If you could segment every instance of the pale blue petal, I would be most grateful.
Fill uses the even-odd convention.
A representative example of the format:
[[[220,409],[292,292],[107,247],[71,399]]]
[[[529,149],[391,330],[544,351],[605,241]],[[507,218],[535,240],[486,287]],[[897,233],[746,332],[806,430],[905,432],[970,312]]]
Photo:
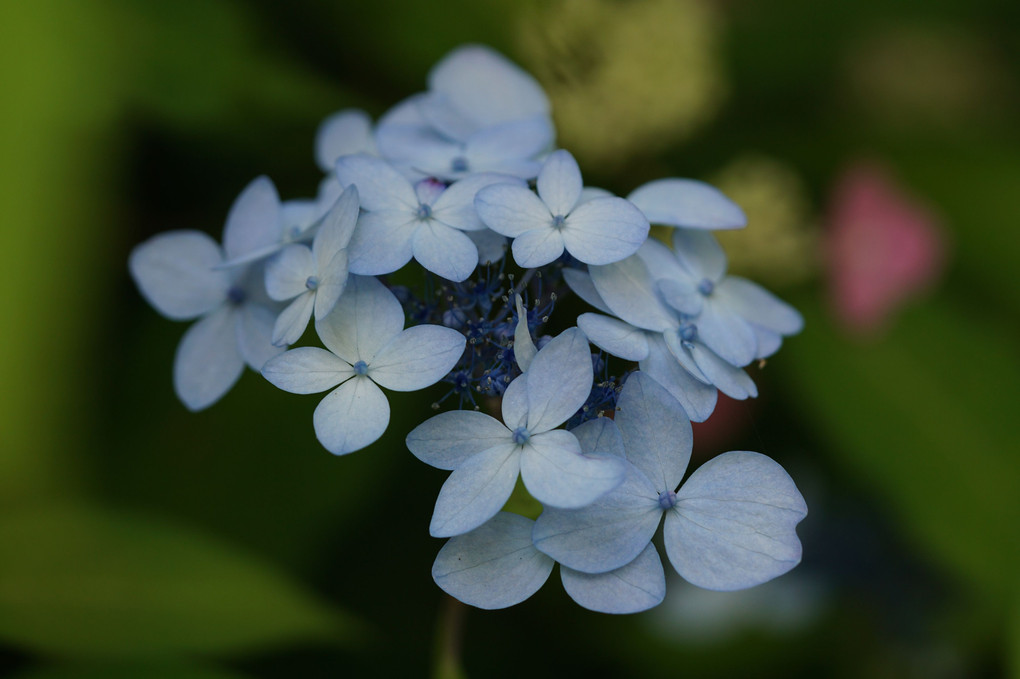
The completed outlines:
[[[545,583],[554,565],[553,560],[536,550],[531,542],[531,529],[534,521],[515,514],[500,512],[489,521],[471,532],[451,538],[440,551],[432,568],[432,577],[441,589],[462,602],[482,609],[499,609],[514,605],[527,599]]]
[[[477,193],[474,203],[477,212],[482,221],[492,230],[509,237],[515,238],[528,231],[540,228],[551,228],[552,216],[543,202],[530,190],[522,186],[502,183],[485,187]]]
[[[619,487],[584,508],[571,510],[546,508],[537,520],[532,537],[537,548],[568,567],[588,573],[607,572],[625,565],[637,557],[654,536],[662,517],[663,511],[658,502],[658,494],[644,474],[632,465],[626,464],[625,478]]]
[[[588,574],[561,566],[561,577],[564,588],[574,601],[585,608],[598,612],[614,614],[630,614],[650,609],[663,601],[666,590],[666,582],[661,560],[653,545],[649,543],[636,559],[623,567],[606,573]]]
[[[528,373],[527,388],[528,418],[527,423],[528,431],[534,434],[550,430],[564,422],[576,412],[586,401],[591,391],[593,382],[593,370],[589,345],[583,333],[576,328],[570,328],[547,343],[534,358]]]
[[[296,343],[303,334],[312,315],[315,303],[316,293],[310,290],[306,290],[303,294],[299,295],[280,313],[275,322],[271,339],[272,344],[279,347],[284,347]]]
[[[569,152],[561,149],[552,153],[547,157],[537,178],[537,192],[539,196],[546,205],[553,216],[566,217],[574,208],[580,197],[583,185],[581,174],[577,162]]]
[[[664,278],[656,281],[656,288],[662,298],[670,307],[683,314],[690,316],[698,316],[702,311],[704,298],[694,285],[686,280]]]
[[[275,386],[290,393],[301,394],[318,393],[333,388],[354,375],[352,366],[330,352],[316,347],[299,347],[285,352],[267,362],[261,371],[263,376]]]
[[[753,282],[736,276],[728,276],[719,283],[714,293],[719,303],[749,322],[782,335],[796,334],[803,329],[803,319],[798,311]]]
[[[764,359],[774,354],[782,346],[783,337],[779,334],[756,325],[751,325],[755,332],[758,350],[756,356],[757,359]]]
[[[357,109],[347,109],[338,112],[325,119],[318,128],[315,140],[315,155],[317,164],[325,172],[332,172],[337,159],[342,156],[360,153],[373,154],[377,153],[372,135],[372,120],[366,113]]]
[[[670,279],[684,282],[693,290],[699,281],[699,280],[681,264],[674,252],[664,244],[655,238],[650,238],[642,244],[637,253],[640,258],[644,261],[653,280]]]
[[[522,372],[526,372],[538,350],[532,339],[528,324],[528,317],[521,297],[518,293],[515,297],[515,302],[518,319],[515,328],[513,349],[515,360]]]
[[[710,232],[686,230],[674,230],[672,241],[674,253],[681,264],[686,269],[697,279],[708,279],[714,283],[719,281],[725,273],[727,264],[725,254],[714,235]]]
[[[441,193],[432,205],[432,218],[454,228],[466,231],[484,230],[486,227],[479,217],[474,205],[475,197],[481,189],[494,184],[508,184],[525,189],[524,182],[508,175],[493,173],[482,173],[472,175],[454,183]]]
[[[448,537],[465,533],[481,525],[497,514],[511,495],[520,471],[520,448],[511,442],[495,446],[470,457],[450,475],[439,493],[430,525],[430,534],[434,537]]]
[[[523,178],[531,178],[539,174],[541,166],[538,162],[530,160],[552,145],[555,135],[551,119],[542,115],[523,120],[510,122],[479,130],[466,141],[465,153],[469,167],[474,166],[475,170],[503,171]],[[530,177],[511,170],[513,166],[527,167]]]
[[[663,333],[662,337],[671,354],[684,369],[692,376],[699,381],[707,385],[713,384],[711,379],[704,374],[691,351],[694,345],[690,342],[686,342],[681,339],[677,331],[670,330]]]
[[[595,198],[577,207],[567,218],[562,230],[563,239],[567,250],[577,259],[588,264],[601,265],[619,261],[635,253],[649,235],[649,224],[642,214],[628,202],[620,198]]]
[[[422,223],[414,233],[412,240],[412,250],[414,258],[427,270],[451,281],[460,282],[466,280],[474,271],[478,263],[478,251],[471,239],[464,233],[443,224],[431,220]]]
[[[687,415],[678,400],[652,378],[641,372],[634,372],[627,378],[618,400],[615,420],[620,430],[628,460],[646,474],[658,493],[675,490],[683,476],[689,463],[693,444],[692,428]]]
[[[315,317],[317,321],[326,317],[335,307],[344,292],[349,276],[347,250],[340,250],[320,271],[318,283],[315,293]]]
[[[714,386],[707,385],[696,379],[676,361],[661,337],[649,337],[649,356],[639,363],[640,370],[651,377],[670,392],[681,404],[691,420],[695,422],[701,422],[707,419],[713,412],[716,404],[718,392]]]
[[[450,372],[463,353],[466,343],[466,337],[456,330],[438,325],[420,325],[402,331],[378,351],[368,363],[368,376],[383,387],[396,391],[416,391],[436,383]]]
[[[311,249],[304,245],[293,244],[284,248],[265,264],[265,285],[268,296],[275,301],[286,301],[309,291],[306,282],[310,276],[315,276],[318,272]]]
[[[614,197],[614,194],[607,190],[596,187],[585,186],[582,190],[577,204],[579,205],[596,198],[610,197]]]
[[[507,239],[503,236],[487,228],[486,229],[477,231],[469,231],[465,233],[472,241],[475,245],[478,251],[478,255],[479,265],[491,264],[500,261],[505,255],[507,247]]]
[[[161,315],[174,320],[185,320],[205,314],[224,302],[230,284],[228,273],[213,268],[222,262],[222,256],[218,244],[206,234],[196,231],[172,231],[155,236],[133,249],[129,259],[129,269],[143,296]]]
[[[636,327],[659,332],[679,325],[675,312],[663,303],[658,295],[653,281],[643,261],[638,256],[632,256],[624,260],[603,266],[589,266],[589,271],[595,287],[601,297],[616,316]]]
[[[554,261],[562,255],[564,248],[562,233],[551,227],[540,227],[523,233],[515,238],[511,247],[515,261],[521,268],[535,268],[543,266]]]
[[[513,380],[507,387],[502,397],[501,412],[505,425],[512,430],[525,425],[528,417],[527,373],[523,373]]]
[[[606,314],[612,314],[612,312],[601,297],[595,287],[589,274],[585,271],[577,269],[564,268],[562,271],[564,278],[569,288],[583,300],[600,311]]]
[[[718,389],[731,398],[741,400],[759,395],[756,386],[748,374],[740,368],[735,367],[722,359],[699,343],[694,343],[691,350],[694,359],[703,373]]]
[[[755,359],[758,351],[755,332],[749,323],[710,297],[706,302],[701,314],[695,321],[699,340],[723,359],[737,367],[745,366]]]
[[[335,169],[338,180],[344,187],[352,185],[357,186],[361,207],[367,211],[396,210],[404,208],[410,211],[417,210],[418,203],[411,183],[387,162],[379,157],[362,154],[341,157],[337,162]]]
[[[238,349],[236,337],[236,311],[227,305],[223,306],[194,323],[185,333],[177,348],[173,373],[175,391],[180,399],[189,410],[196,411],[204,409],[217,401],[230,389],[240,376],[244,367],[244,362]]]
[[[370,362],[377,352],[403,329],[404,313],[399,301],[382,283],[372,277],[351,276],[344,294],[332,312],[316,324],[316,330],[325,347],[352,365],[359,360]]]
[[[628,196],[629,200],[639,207],[651,223],[678,227],[698,229],[734,229],[746,226],[746,217],[740,207],[717,189],[703,182],[689,179],[667,178],[653,181],[638,187]]]
[[[344,382],[321,401],[313,414],[313,422],[316,435],[321,444],[330,452],[336,455],[342,455],[362,449],[380,438],[388,425],[390,414],[388,402],[382,391],[368,377],[356,376]]]
[[[481,127],[489,126],[538,114],[548,114],[550,109],[548,100],[539,84],[534,78],[501,55],[487,47],[475,45],[458,47],[434,66],[428,77],[429,89],[446,95],[453,105]]]
[[[512,443],[511,432],[495,418],[480,412],[465,410],[445,412],[430,418],[410,432],[406,439],[406,444],[411,453],[427,464],[442,469],[453,470],[459,467],[472,456],[501,444]]]
[[[320,275],[337,253],[348,247],[358,221],[359,213],[359,195],[356,186],[348,186],[325,215],[321,225],[316,233],[312,248]]]
[[[610,354],[627,360],[636,361],[642,360],[648,356],[648,345],[645,332],[617,319],[594,313],[583,313],[577,319],[578,326],[592,343]]]
[[[376,128],[376,140],[382,155],[397,162],[402,172],[406,169],[406,165],[414,166],[414,172],[404,172],[406,176],[415,175],[420,178],[434,174],[443,175],[451,171],[451,160],[463,155],[463,146],[458,142],[453,142],[443,137],[433,129],[422,124],[389,124],[383,119]]]
[[[284,351],[284,347],[275,346],[272,342],[272,335],[277,313],[273,310],[261,304],[252,302],[241,305],[237,310],[235,341],[245,362],[254,370],[260,371],[266,362]]]
[[[588,454],[596,453],[613,455],[618,457],[625,458],[622,438],[618,428],[613,420],[607,417],[599,417],[583,423],[570,431],[577,438],[583,453]]]
[[[585,507],[621,484],[626,472],[625,460],[609,455],[591,456],[582,454],[579,443],[574,435],[564,430],[555,430],[539,434],[533,434],[521,453],[521,477],[526,487],[533,497],[546,506],[566,509]]]
[[[789,571],[801,560],[801,545],[794,528],[807,514],[806,503],[793,481],[782,467],[767,457],[754,452],[734,451],[716,457],[695,471],[677,494],[677,506],[666,516],[664,542],[670,560],[680,575],[695,585],[714,590],[736,590],[758,585]]]
[[[447,95],[437,92],[429,92],[422,95],[416,102],[420,114],[427,122],[444,136],[452,140],[463,142],[478,129],[478,124],[468,118],[458,110]]]
[[[224,230],[223,245],[226,259],[230,260],[275,246],[279,241],[281,234],[280,200],[275,187],[269,177],[261,176],[251,182],[235,200],[228,214]]]
[[[380,275],[397,271],[411,260],[413,253],[412,243],[414,234],[421,224],[410,212],[388,210],[362,214],[349,245],[349,271],[361,275]]]

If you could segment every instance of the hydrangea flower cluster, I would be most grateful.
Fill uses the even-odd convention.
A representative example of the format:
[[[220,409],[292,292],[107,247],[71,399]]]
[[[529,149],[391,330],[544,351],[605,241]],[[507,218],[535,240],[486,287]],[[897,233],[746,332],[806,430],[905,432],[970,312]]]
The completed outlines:
[[[129,268],[143,295],[164,317],[196,321],[182,338],[174,363],[174,388],[186,407],[199,411],[224,396],[248,364],[279,389],[300,394],[327,392],[312,415],[316,437],[328,451],[343,456],[378,441],[390,422],[386,390],[415,391],[443,382],[448,391],[432,408],[456,407],[426,419],[405,438],[412,455],[450,473],[439,494],[429,526],[433,537],[448,538],[431,571],[439,587],[463,602],[482,608],[502,608],[526,600],[545,582],[558,562],[565,591],[585,608],[612,613],[633,613],[657,605],[665,595],[665,573],[653,539],[661,522],[666,556],[679,575],[701,587],[726,591],[753,586],[786,572],[800,561],[801,546],[794,528],[807,513],[803,498],[782,466],[757,452],[735,451],[718,455],[684,480],[692,449],[692,422],[710,417],[719,391],[739,400],[758,394],[746,366],[770,355],[803,324],[797,311],[748,280],[726,274],[726,257],[710,231],[744,227],[743,212],[714,187],[689,179],[664,179],[640,186],[625,199],[585,185],[570,151],[557,149],[547,96],[533,78],[486,47],[467,46],[450,53],[429,73],[428,90],[399,104],[374,124],[362,111],[342,111],[323,122],[316,141],[316,160],[327,174],[313,200],[281,201],[270,179],[259,177],[243,190],[228,214],[222,246],[200,231],[159,234],[132,251]],[[543,331],[570,292],[596,310],[558,321],[555,336]],[[509,513],[515,496],[530,496],[544,508],[538,517]],[[649,238],[650,223],[672,228],[670,244]],[[297,346],[312,319],[320,346]],[[413,259],[423,271],[420,286],[406,272]]]

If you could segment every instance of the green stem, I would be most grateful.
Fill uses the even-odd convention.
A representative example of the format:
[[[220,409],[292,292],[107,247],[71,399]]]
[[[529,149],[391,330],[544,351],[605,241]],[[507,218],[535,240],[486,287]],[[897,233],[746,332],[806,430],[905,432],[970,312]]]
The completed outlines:
[[[435,663],[433,673],[433,679],[466,679],[467,676],[462,667],[460,654],[462,645],[463,623],[467,608],[464,604],[450,596],[445,596],[440,615]]]

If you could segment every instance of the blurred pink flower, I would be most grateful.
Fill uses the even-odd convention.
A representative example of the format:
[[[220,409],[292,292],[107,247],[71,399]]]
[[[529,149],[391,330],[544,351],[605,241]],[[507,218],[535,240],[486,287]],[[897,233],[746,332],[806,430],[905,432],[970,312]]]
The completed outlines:
[[[835,186],[827,232],[823,240],[823,256],[827,264],[832,308],[837,318],[848,330],[860,335],[875,335],[883,328],[901,305],[929,288],[941,276],[945,258],[945,238],[937,220],[929,206],[905,193],[890,177],[887,171],[876,163],[858,162],[845,171]]]

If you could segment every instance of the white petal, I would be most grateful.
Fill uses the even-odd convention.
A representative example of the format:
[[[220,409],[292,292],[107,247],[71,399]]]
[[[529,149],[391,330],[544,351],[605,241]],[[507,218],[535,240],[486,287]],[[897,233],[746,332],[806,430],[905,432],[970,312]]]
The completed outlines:
[[[313,422],[317,438],[327,450],[336,455],[342,455],[362,449],[380,438],[388,425],[390,414],[388,402],[382,391],[369,378],[356,376],[342,384],[322,400],[314,412]]]
[[[533,434],[550,430],[564,422],[584,404],[591,392],[593,381],[593,370],[589,345],[582,332],[575,327],[565,331],[546,344],[534,358],[528,371],[527,390],[528,415],[527,428]]]
[[[478,251],[479,265],[491,264],[499,261],[504,257],[507,246],[507,241],[505,237],[487,228],[483,230],[465,232],[475,245]]]
[[[576,161],[567,150],[559,150],[554,152],[547,157],[537,178],[537,191],[539,196],[546,205],[553,216],[566,217],[574,208],[581,194],[583,184],[581,174]]]
[[[653,280],[669,279],[685,283],[685,287],[694,288],[700,280],[696,277],[681,264],[676,255],[671,249],[657,239],[650,238],[642,244],[637,253],[646,265]]]
[[[537,548],[570,568],[591,573],[610,571],[629,563],[642,551],[652,538],[661,520],[663,511],[659,505],[657,493],[643,473],[632,465],[627,464],[624,481],[615,489],[586,507],[570,510],[546,508],[537,521],[532,536]]]
[[[757,353],[757,339],[754,330],[749,323],[710,297],[704,306],[701,315],[697,317],[696,322],[698,339],[723,359],[735,366],[742,367],[753,361]]]
[[[678,332],[673,330],[662,333],[662,337],[671,354],[684,369],[693,377],[697,380],[707,385],[713,385],[712,380],[703,373],[691,350],[695,343],[685,341],[681,339]]]
[[[551,227],[552,216],[545,204],[531,191],[523,186],[501,183],[486,187],[478,191],[474,203],[477,212],[482,221],[492,230],[509,237],[517,237],[524,233],[533,229]]]
[[[498,609],[514,605],[527,599],[545,583],[554,565],[553,560],[536,550],[530,541],[533,521],[519,515],[501,512],[483,525],[469,533],[451,538],[440,551],[432,568],[433,580],[446,592],[464,603],[484,609]]]
[[[320,270],[319,282],[315,292],[315,317],[317,321],[326,317],[335,307],[345,290],[349,276],[347,250],[338,251],[330,262]]]
[[[612,455],[598,456],[582,454],[579,443],[574,435],[563,429],[532,435],[530,441],[524,445],[520,463],[522,480],[533,497],[546,506],[560,508],[577,508],[586,506],[621,484],[625,474],[625,461]]]
[[[512,430],[526,424],[528,413],[527,380],[527,373],[522,373],[509,384],[502,397],[501,412],[505,425]]]
[[[318,271],[310,248],[300,244],[292,244],[283,249],[267,262],[265,269],[265,283],[266,291],[270,298],[277,301],[286,301],[309,291],[306,284],[309,277],[317,275]]]
[[[736,451],[723,454],[709,461],[695,472],[677,494],[678,503],[666,518],[664,541],[669,558],[681,576],[697,586],[717,590],[736,590],[760,584],[788,571],[801,561],[801,546],[794,527],[806,516],[807,506],[793,481],[782,467],[767,457],[754,452]]]
[[[714,235],[707,231],[677,230],[673,232],[672,242],[674,253],[682,266],[698,279],[708,279],[713,282],[718,282],[725,273],[727,264],[725,254]]]
[[[397,167],[410,179],[417,179],[433,175],[443,178],[452,170],[451,166],[454,159],[463,157],[463,144],[446,139],[433,129],[423,123],[407,124],[388,124],[385,117],[376,128],[376,140],[382,155],[397,162]]]
[[[711,351],[699,343],[694,343],[691,351],[694,358],[702,372],[718,389],[731,398],[740,400],[758,396],[757,388],[753,381],[745,371],[730,364],[720,358]]]
[[[796,334],[803,329],[803,318],[797,310],[758,285],[746,279],[734,276],[728,276],[719,282],[714,293],[720,303],[749,322],[782,335]]]
[[[143,296],[159,313],[170,319],[185,320],[208,313],[223,302],[230,286],[228,273],[213,268],[223,261],[218,244],[206,234],[196,231],[173,231],[155,236],[133,249],[129,259],[129,269]]]
[[[399,301],[382,283],[372,277],[352,276],[348,282],[346,291],[332,312],[322,320],[316,322],[316,329],[321,340],[328,349],[351,364],[363,359],[368,364],[378,351],[402,330],[404,322],[404,313]]]
[[[286,352],[268,361],[261,371],[263,376],[275,386],[290,393],[305,394],[318,393],[333,388],[354,375],[352,366],[330,352],[316,347],[300,347]]]
[[[618,400],[615,420],[620,430],[628,460],[643,472],[653,484],[657,493],[674,490],[682,479],[690,459],[693,442],[693,436],[691,424],[681,404],[662,386],[643,372],[634,372],[627,378]]]
[[[478,261],[478,250],[465,233],[440,223],[430,220],[422,223],[414,233],[412,240],[412,251],[415,259],[427,270],[451,281],[460,282],[466,280],[476,268]]]
[[[540,227],[523,233],[515,238],[511,247],[515,261],[521,268],[536,268],[548,264],[561,256],[564,249],[562,233],[551,227]]]
[[[463,353],[466,343],[466,337],[456,330],[436,325],[420,325],[402,331],[378,351],[368,364],[368,375],[381,386],[396,391],[416,391],[436,383],[450,372]]]
[[[519,447],[511,443],[497,445],[470,457],[451,474],[440,491],[430,525],[430,534],[435,537],[447,537],[465,533],[485,523],[499,511],[511,495],[520,470],[520,460]]]
[[[648,345],[645,332],[617,319],[594,313],[583,313],[577,319],[578,326],[592,343],[610,354],[627,360],[636,361],[642,360],[648,356]]]
[[[352,185],[357,186],[361,207],[368,211],[397,210],[404,208],[410,211],[417,209],[418,203],[410,182],[388,163],[380,158],[362,154],[341,157],[337,162],[335,169],[338,180],[345,187]]]
[[[561,567],[561,577],[564,588],[574,601],[585,608],[598,612],[616,614],[630,614],[650,609],[663,601],[666,590],[666,582],[661,560],[653,545],[649,543],[634,561],[616,570],[598,574],[587,574],[565,567]]]
[[[420,222],[412,214],[402,211],[389,210],[362,214],[348,247],[350,272],[361,275],[380,275],[397,271],[411,260],[413,253],[412,245],[414,233],[420,227]]]
[[[756,359],[761,359],[766,358],[774,354],[782,346],[783,337],[779,334],[756,325],[751,325],[755,332],[758,351],[757,349]]]
[[[589,274],[585,271],[565,267],[562,271],[564,278],[569,288],[583,300],[600,311],[606,314],[612,314],[612,312],[601,297],[595,287]]]
[[[454,470],[472,456],[501,444],[511,443],[511,433],[504,425],[494,418],[478,411],[446,411],[430,418],[410,432],[406,439],[406,444],[411,453],[427,464],[441,469]]]
[[[416,102],[420,114],[427,122],[444,136],[456,141],[463,142],[473,133],[478,130],[478,124],[464,115],[453,103],[447,95],[437,92],[429,92],[422,95]]]
[[[702,312],[704,298],[692,283],[686,280],[668,279],[656,280],[656,288],[662,300],[675,310],[688,316],[696,316]]]
[[[677,327],[679,323],[674,312],[661,301],[656,290],[655,285],[643,261],[636,255],[624,260],[603,266],[591,266],[589,270],[594,285],[601,297],[616,316],[636,327],[659,332],[671,328]]]
[[[455,107],[482,127],[541,114],[549,114],[549,103],[541,87],[533,77],[496,52],[484,46],[471,45],[461,47],[453,51],[436,64],[430,72],[428,80],[430,90],[446,95]]]
[[[618,428],[612,419],[605,417],[599,417],[583,423],[570,431],[577,438],[583,453],[588,454],[596,453],[614,455],[622,458],[626,457],[621,436]]]
[[[478,173],[454,183],[441,193],[432,205],[432,215],[434,219],[459,230],[473,231],[486,229],[475,208],[474,202],[478,192],[485,187],[495,184],[507,184],[524,188],[525,183],[514,177],[496,173]]]
[[[259,303],[250,302],[241,305],[237,311],[236,333],[235,341],[245,362],[254,370],[260,371],[267,361],[283,352],[285,348],[277,346],[272,343],[272,337],[276,316],[274,311]]]
[[[526,372],[538,350],[532,339],[528,324],[528,316],[521,297],[518,293],[515,297],[516,310],[518,318],[515,328],[513,349],[515,359],[522,372]]]
[[[595,198],[577,207],[566,220],[562,232],[566,248],[576,259],[589,264],[599,265],[619,261],[635,253],[649,235],[649,224],[642,214],[628,202],[619,198]]]
[[[223,242],[226,260],[233,260],[239,257],[274,246],[279,243],[281,232],[280,200],[275,187],[269,177],[261,176],[251,182],[236,199],[228,214],[224,231]]]
[[[244,362],[238,350],[235,327],[235,310],[226,304],[200,319],[187,330],[177,348],[173,374],[175,391],[186,407],[193,411],[201,410],[215,403],[232,387],[243,371]]]
[[[472,165],[475,171],[501,171],[523,178],[532,178],[540,172],[541,165],[536,162],[518,162],[528,161],[552,145],[555,135],[551,119],[543,114],[526,119],[510,122],[479,130],[470,136],[466,141],[465,153],[470,168]],[[528,168],[526,174],[521,174],[508,168],[515,167],[522,169]]]
[[[315,303],[316,295],[314,291],[306,290],[303,294],[298,296],[283,310],[277,318],[273,329],[272,342],[275,346],[284,347],[296,343],[302,336],[312,315]]]
[[[694,378],[690,373],[681,366],[670,352],[661,337],[649,337],[649,356],[639,363],[640,370],[651,377],[670,392],[681,404],[691,420],[697,422],[705,421],[713,412],[717,399],[717,389],[713,386],[707,385]]]
[[[636,188],[628,197],[646,216],[651,223],[678,227],[700,229],[736,229],[746,226],[746,217],[739,207],[717,189],[706,183],[689,179],[667,178],[653,181]]]
[[[326,214],[316,234],[312,248],[315,255],[316,266],[320,274],[339,251],[347,248],[351,239],[359,218],[359,195],[356,186],[348,186]]]
[[[319,126],[315,140],[315,158],[320,168],[325,172],[332,172],[337,159],[342,156],[360,153],[376,154],[375,144],[372,135],[372,120],[366,113],[357,109],[347,109],[338,112],[325,119]]]

